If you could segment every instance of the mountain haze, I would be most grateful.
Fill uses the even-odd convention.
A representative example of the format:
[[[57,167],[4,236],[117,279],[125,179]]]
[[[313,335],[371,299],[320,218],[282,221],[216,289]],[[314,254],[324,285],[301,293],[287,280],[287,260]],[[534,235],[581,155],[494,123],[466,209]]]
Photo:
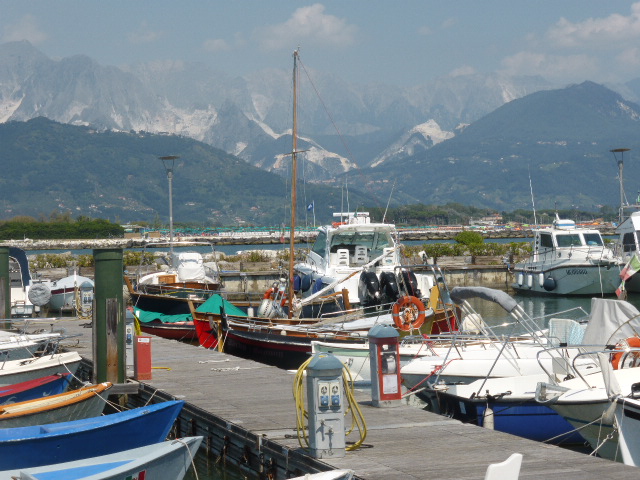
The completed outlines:
[[[362,174],[373,190],[380,193],[389,191],[388,178],[395,178],[400,187],[399,202],[445,203],[449,201],[504,210],[531,208],[530,176],[536,205],[540,208],[569,207],[597,209],[600,204],[617,205],[619,196],[616,163],[610,149],[622,147],[640,149],[640,106],[625,100],[617,93],[590,81],[563,89],[538,92],[508,103],[468,126],[456,136],[407,158],[398,158]],[[628,158],[625,164],[626,184],[633,199],[640,186],[640,163]]]

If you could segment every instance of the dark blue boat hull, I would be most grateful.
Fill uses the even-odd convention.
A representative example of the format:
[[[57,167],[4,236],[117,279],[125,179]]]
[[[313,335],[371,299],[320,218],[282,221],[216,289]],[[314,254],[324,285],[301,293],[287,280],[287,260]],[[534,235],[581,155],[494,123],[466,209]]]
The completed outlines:
[[[183,406],[185,401],[170,401],[103,416],[82,420],[37,426],[0,429],[0,470],[8,470],[54,464],[114,453],[164,441]]]
[[[500,401],[471,401],[457,397],[438,395],[440,413],[451,416],[464,422],[473,423],[481,427],[485,426],[485,413],[488,405],[493,412],[492,418],[494,425],[492,429],[537,441],[543,441],[553,444],[584,444],[585,440],[570,423],[548,406],[532,401],[518,401],[514,402]]]

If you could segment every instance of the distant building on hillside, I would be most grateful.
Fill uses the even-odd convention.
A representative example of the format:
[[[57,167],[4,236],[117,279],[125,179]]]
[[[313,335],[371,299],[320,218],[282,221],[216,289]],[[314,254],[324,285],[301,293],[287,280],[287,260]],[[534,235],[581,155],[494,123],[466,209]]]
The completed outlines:
[[[497,213],[487,216],[483,217],[479,219],[470,219],[469,222],[470,225],[481,225],[488,226],[503,225],[503,216]]]

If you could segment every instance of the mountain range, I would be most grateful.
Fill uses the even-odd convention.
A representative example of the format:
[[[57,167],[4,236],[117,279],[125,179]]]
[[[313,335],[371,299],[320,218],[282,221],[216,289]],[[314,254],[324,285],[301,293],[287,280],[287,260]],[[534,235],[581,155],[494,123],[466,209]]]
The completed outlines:
[[[299,156],[305,188],[321,188],[316,195],[343,203],[344,191],[323,188],[348,185],[353,201],[383,204],[460,202],[500,210],[531,207],[532,199],[541,208],[561,207],[596,208],[602,204],[615,205],[619,202],[617,165],[609,149],[638,147],[640,79],[621,85],[599,85],[589,82],[562,88],[539,77],[508,77],[500,74],[447,77],[428,84],[405,88],[379,84],[353,85],[304,67],[299,98],[299,149],[307,151]],[[291,73],[273,69],[235,78],[194,63],[168,62],[121,67],[103,66],[83,55],[53,61],[27,42],[0,43],[0,121],[14,133],[19,122],[36,129],[57,129],[60,135],[72,134],[60,124],[78,127],[89,140],[98,138],[108,153],[92,152],[96,158],[84,158],[83,162],[112,166],[120,173],[136,176],[137,169],[126,164],[160,155],[197,152],[199,173],[186,175],[195,182],[204,181],[202,171],[220,174],[240,170],[250,177],[276,173],[264,177],[281,199],[260,197],[265,189],[246,189],[241,179],[230,175],[227,182],[231,185],[224,208],[211,207],[197,219],[227,221],[239,218],[261,224],[274,218],[249,212],[263,202],[270,212],[280,203],[288,180],[291,144]],[[146,191],[137,206],[99,207],[103,212],[144,215],[164,211],[157,203],[165,190],[162,183]],[[116,199],[122,184],[107,185],[110,174],[95,176],[81,163],[75,167],[74,181],[101,187]],[[639,171],[633,160],[625,162],[625,177],[630,190]],[[59,152],[44,153],[46,143],[36,148],[60,167],[66,160],[55,157]],[[26,167],[30,149],[18,149],[14,158]],[[5,216],[16,212],[17,203],[5,201]],[[130,202],[143,193],[134,189],[124,195]],[[84,212],[96,201],[69,207]],[[61,181],[46,188],[62,195]],[[43,120],[27,122],[42,116],[59,123],[47,126]],[[145,171],[158,182],[164,172]],[[205,196],[190,203],[208,202]],[[115,139],[117,145],[108,145],[108,138]],[[135,152],[122,149],[128,143]],[[244,201],[234,197],[243,191]],[[45,186],[32,193],[39,196]]]

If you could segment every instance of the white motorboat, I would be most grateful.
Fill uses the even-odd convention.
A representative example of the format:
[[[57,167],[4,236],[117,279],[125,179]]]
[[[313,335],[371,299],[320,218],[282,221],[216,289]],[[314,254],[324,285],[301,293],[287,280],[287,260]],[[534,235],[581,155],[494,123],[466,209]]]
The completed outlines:
[[[593,298],[591,317],[583,341],[583,352],[577,356],[576,360],[587,357],[595,358],[598,353],[597,368],[588,369],[574,368],[572,378],[556,384],[540,383],[537,388],[536,400],[547,405],[570,422],[602,457],[613,459],[618,457],[618,435],[614,429],[611,409],[611,398],[615,396],[632,397],[638,394],[640,379],[640,339],[637,335],[640,330],[640,312],[632,305],[624,301]]]
[[[614,254],[612,250],[606,247],[599,230],[579,227],[571,220],[561,220],[557,215],[551,227],[535,230],[532,255],[526,260],[516,264],[513,268],[516,280],[512,287],[522,293],[532,293],[550,295],[613,295],[620,284],[620,271],[623,264],[622,260]]]
[[[195,246],[199,244],[192,242],[185,243],[175,242],[170,243],[160,242],[147,245],[142,255],[144,260],[146,248],[170,247],[167,263],[158,270],[147,274],[142,274],[142,265],[139,266],[135,276],[125,275],[124,279],[133,305],[142,310],[170,315],[189,313],[188,300],[199,305],[220,289],[222,282],[216,265],[212,266],[204,261],[203,256],[197,251],[185,251],[175,252],[172,248],[182,246]],[[201,244],[210,248],[210,244]]]
[[[348,291],[347,304],[354,307],[373,307],[392,304],[403,296],[411,296],[424,303],[428,298],[431,289],[436,283],[432,272],[419,272],[416,268],[401,265],[399,246],[395,225],[386,223],[372,223],[368,212],[333,213],[337,220],[331,225],[320,226],[315,242],[303,261],[294,265],[296,284],[295,291],[302,295],[302,304],[307,305],[312,299],[335,292]]]
[[[638,266],[640,266],[640,259],[638,255],[640,252],[640,243],[639,239],[640,225],[640,211],[634,211],[616,228],[617,238],[614,247],[615,254],[619,256],[625,264],[630,265],[632,261],[636,264],[632,266],[636,271]],[[640,276],[635,272],[630,272],[630,276],[624,281],[624,290],[631,292],[640,292]]]
[[[623,464],[635,466],[640,466],[640,400],[637,398],[628,398],[624,397],[615,399],[616,411],[615,409],[615,416],[619,438],[619,446]]]
[[[82,316],[88,316],[92,308],[94,292],[94,281],[87,277],[79,275],[74,268],[73,274],[47,284],[51,292],[51,296],[48,305],[51,310],[61,312],[74,312]]]
[[[82,359],[78,352],[73,351],[63,353],[53,354],[22,360],[12,360],[4,362],[0,364],[0,386],[5,386],[57,373],[75,373]]]

